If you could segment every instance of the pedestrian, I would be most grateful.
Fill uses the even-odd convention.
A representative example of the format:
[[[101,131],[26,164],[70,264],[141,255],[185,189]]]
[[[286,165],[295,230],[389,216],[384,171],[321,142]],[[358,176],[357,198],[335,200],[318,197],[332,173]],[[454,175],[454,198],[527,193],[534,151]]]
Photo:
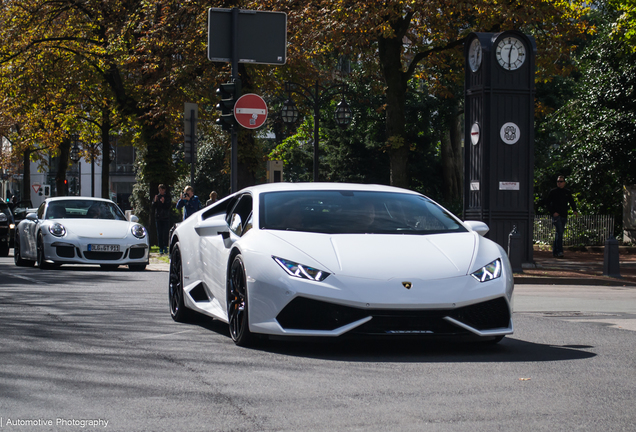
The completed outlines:
[[[179,200],[176,205],[176,208],[179,209],[183,208],[183,221],[189,217],[196,212],[201,208],[200,200],[194,193],[194,189],[190,186],[186,186]]]
[[[18,200],[16,196],[14,194],[11,198],[11,200],[8,205],[13,212],[17,206]]]
[[[159,254],[167,254],[168,252],[170,221],[170,215],[172,203],[167,191],[167,187],[163,184],[158,185],[158,194],[153,198],[152,207],[155,211],[155,220],[157,231],[157,235],[159,250]]]
[[[216,191],[211,191],[213,192],[210,192],[209,198],[206,202],[206,206],[208,206],[212,204],[218,200]]]
[[[557,179],[557,187],[550,191],[546,200],[546,204],[549,212],[552,217],[552,222],[555,227],[555,237],[553,245],[553,256],[559,258],[564,258],[563,247],[563,235],[567,221],[568,207],[570,207],[575,215],[578,215],[577,207],[570,190],[565,188],[566,182],[564,176],[559,175]]]

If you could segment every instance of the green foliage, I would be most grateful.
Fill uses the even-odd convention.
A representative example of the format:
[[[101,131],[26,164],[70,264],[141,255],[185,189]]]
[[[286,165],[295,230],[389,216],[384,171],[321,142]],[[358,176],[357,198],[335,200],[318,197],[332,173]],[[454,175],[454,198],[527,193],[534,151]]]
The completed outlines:
[[[538,181],[546,181],[548,171],[552,186],[558,174],[565,174],[583,213],[614,214],[618,231],[622,226],[622,186],[636,182],[636,79],[636,55],[623,40],[610,37],[615,25],[611,22],[600,27],[599,33],[579,57],[578,64],[582,75],[573,83],[573,97],[548,119],[547,127],[541,131],[546,134],[543,149],[548,157],[543,169],[544,177],[539,177]]]

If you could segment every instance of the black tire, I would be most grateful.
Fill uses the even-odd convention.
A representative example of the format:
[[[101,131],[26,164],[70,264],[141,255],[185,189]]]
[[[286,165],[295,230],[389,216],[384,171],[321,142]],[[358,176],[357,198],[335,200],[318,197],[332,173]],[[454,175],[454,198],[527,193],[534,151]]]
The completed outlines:
[[[170,258],[169,283],[169,302],[170,312],[173,320],[177,322],[188,322],[192,319],[194,314],[193,311],[187,308],[184,303],[183,280],[183,273],[182,262],[179,245],[178,243],[173,246]]]
[[[498,344],[501,340],[503,340],[505,336],[503,335],[499,336],[497,336],[483,341],[483,344],[488,345],[494,345]]]
[[[0,247],[0,257],[7,257],[9,255],[9,251],[10,247],[8,246],[4,247]]]
[[[128,266],[131,271],[144,271],[146,267],[146,264],[129,264]]]
[[[43,238],[41,234],[38,235],[37,246],[37,264],[40,269],[48,269],[52,268],[51,264],[47,263],[45,260],[44,255],[44,251]]]
[[[14,242],[14,262],[16,266],[25,267],[32,267],[35,265],[35,261],[23,259],[21,255],[20,242],[19,236],[16,235]]]
[[[120,265],[114,264],[100,264],[100,267],[105,270],[116,270],[119,266]]]
[[[227,305],[229,328],[231,337],[237,346],[250,346],[254,341],[254,335],[249,331],[248,308],[248,298],[245,267],[241,255],[237,255],[234,259],[230,268],[230,273],[228,282]]]

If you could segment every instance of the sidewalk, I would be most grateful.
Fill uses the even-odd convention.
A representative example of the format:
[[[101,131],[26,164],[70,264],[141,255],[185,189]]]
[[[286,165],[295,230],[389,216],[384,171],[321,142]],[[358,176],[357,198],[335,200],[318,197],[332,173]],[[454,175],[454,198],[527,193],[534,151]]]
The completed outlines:
[[[155,253],[151,252],[149,258],[149,265],[147,266],[147,270],[154,271],[162,271],[169,272],[169,263],[165,262],[163,259],[168,257],[168,255],[160,255],[159,253]]]
[[[523,273],[515,274],[515,284],[540,284],[573,285],[622,286],[636,288],[636,248],[626,247],[619,248],[619,258],[621,278],[603,276],[604,260],[604,252],[603,247],[588,247],[585,251],[577,250],[565,250],[565,258],[561,259],[554,258],[550,250],[534,250],[533,257],[536,268],[523,268]]]

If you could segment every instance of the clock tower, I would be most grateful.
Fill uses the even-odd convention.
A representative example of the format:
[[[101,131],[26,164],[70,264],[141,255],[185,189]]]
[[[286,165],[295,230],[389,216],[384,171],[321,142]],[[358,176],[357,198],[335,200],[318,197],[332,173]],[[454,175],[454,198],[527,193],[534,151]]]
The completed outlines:
[[[488,224],[490,230],[487,236],[508,251],[508,238],[514,226],[521,237],[521,262],[532,262],[534,209],[533,202],[534,136],[534,77],[536,46],[533,38],[517,31],[508,31],[500,33],[471,33],[465,42],[465,135],[464,148],[464,219],[480,220]]]

